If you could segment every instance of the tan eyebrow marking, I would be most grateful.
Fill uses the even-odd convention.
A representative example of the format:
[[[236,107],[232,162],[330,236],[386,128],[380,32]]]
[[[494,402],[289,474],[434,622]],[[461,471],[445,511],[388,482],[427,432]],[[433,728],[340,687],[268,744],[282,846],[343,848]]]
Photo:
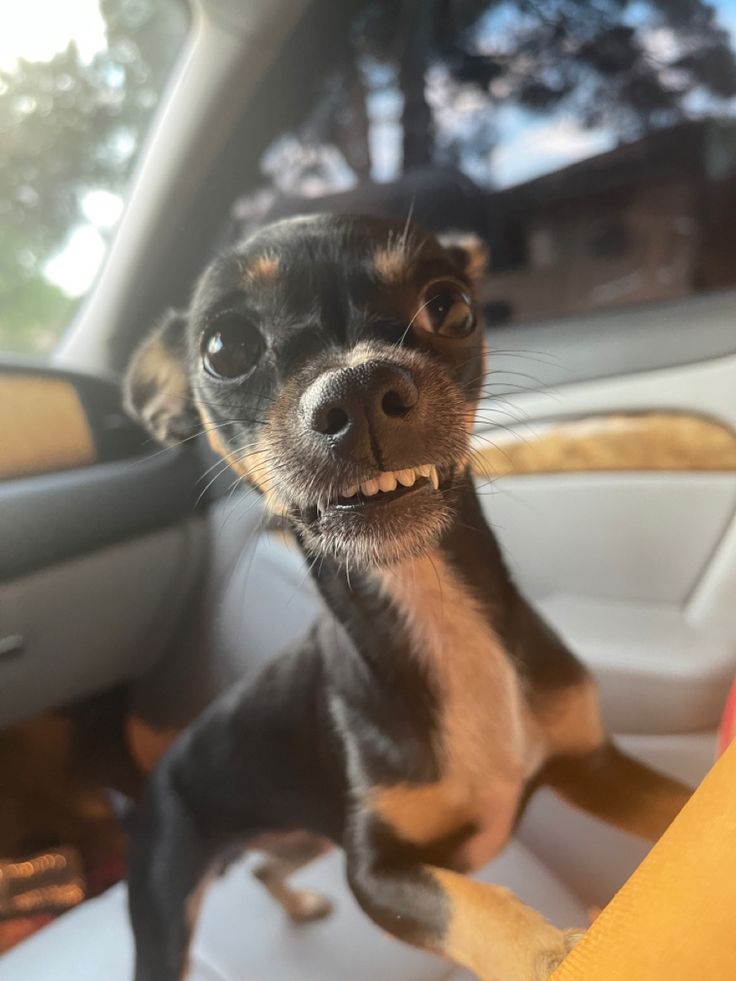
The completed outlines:
[[[255,281],[266,282],[272,282],[277,278],[281,270],[279,260],[274,256],[267,253],[262,255],[246,268],[243,275],[243,281],[246,283],[251,283]]]
[[[395,285],[401,282],[407,274],[409,265],[406,250],[400,247],[384,247],[377,250],[373,256],[373,263],[375,271],[382,280],[388,284]]]

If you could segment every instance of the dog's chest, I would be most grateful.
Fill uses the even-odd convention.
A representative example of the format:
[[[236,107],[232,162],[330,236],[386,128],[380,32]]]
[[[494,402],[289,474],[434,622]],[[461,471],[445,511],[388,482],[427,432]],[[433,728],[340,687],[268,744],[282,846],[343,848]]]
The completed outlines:
[[[437,696],[438,714],[435,750],[440,762],[441,779],[436,786],[436,798],[426,805],[436,807],[440,824],[443,811],[455,816],[456,821],[473,824],[478,830],[464,846],[459,861],[473,868],[485,863],[502,847],[510,832],[525,783],[538,766],[543,756],[543,742],[524,698],[518,676],[501,643],[465,587],[437,556],[420,560],[387,574],[384,587],[404,616],[412,655],[422,660]]]

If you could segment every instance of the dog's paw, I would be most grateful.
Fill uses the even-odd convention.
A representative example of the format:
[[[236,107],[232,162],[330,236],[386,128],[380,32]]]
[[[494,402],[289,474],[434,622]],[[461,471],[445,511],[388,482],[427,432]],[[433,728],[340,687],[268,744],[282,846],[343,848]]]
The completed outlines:
[[[566,949],[566,953],[569,953],[583,938],[585,936],[586,930],[581,928],[573,928],[564,931],[564,936]]]
[[[583,929],[569,929],[560,932],[559,942],[554,949],[548,949],[539,955],[537,962],[537,970],[533,981],[548,981],[573,948],[580,942],[585,933]]]
[[[333,906],[331,901],[320,893],[310,890],[296,890],[289,902],[288,913],[292,920],[297,923],[306,923],[322,919],[332,914]]]

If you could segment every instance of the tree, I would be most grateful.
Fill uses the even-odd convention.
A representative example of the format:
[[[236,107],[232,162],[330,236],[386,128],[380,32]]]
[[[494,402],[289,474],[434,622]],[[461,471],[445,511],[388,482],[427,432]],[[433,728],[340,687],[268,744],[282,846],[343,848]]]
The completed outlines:
[[[434,119],[426,96],[426,79],[432,55],[433,39],[439,4],[438,0],[403,0],[401,14],[401,50],[399,54],[399,83],[403,96],[402,127],[403,135],[402,160],[404,169],[431,165],[435,140]]]
[[[4,164],[0,170],[0,225],[4,231],[0,257],[0,350],[38,351],[47,349],[68,318],[74,303],[44,278],[46,261],[62,248],[69,233],[83,221],[82,208],[86,192],[98,188],[122,192],[186,26],[186,8],[177,0],[102,0],[101,11],[106,22],[107,48],[85,64],[73,43],[46,62],[19,61],[12,71],[0,71],[0,147]]]
[[[447,97],[458,101],[470,91],[484,93],[487,107],[465,134],[465,149],[455,140],[451,150],[456,159],[474,153],[473,143],[485,152],[492,141],[494,111],[504,104],[515,104],[535,113],[570,107],[586,127],[606,126],[625,139],[633,139],[653,129],[676,124],[693,114],[692,97],[696,92],[709,106],[736,95],[736,63],[727,31],[719,26],[715,6],[703,0],[646,0],[637,4],[625,0],[508,0],[377,0],[369,5],[362,45],[365,54],[394,68],[405,100],[403,169],[436,161],[443,137],[422,93],[429,71],[440,70],[448,78]]]
[[[631,139],[701,113],[713,114],[736,94],[736,63],[727,32],[719,25],[715,4],[700,0],[343,0],[337,17],[335,0],[316,0],[311,13],[335,31],[327,50],[305,48],[292,70],[295,80],[283,118],[269,121],[269,135],[253,133],[253,141],[274,139],[261,156],[265,190],[298,193],[309,176],[316,188],[336,180],[366,180],[372,173],[371,153],[380,101],[400,104],[401,166],[405,170],[432,164],[452,164],[488,184],[499,108],[516,105],[533,114],[569,111],[587,127],[604,127],[621,139]],[[0,349],[41,350],[66,322],[73,303],[44,278],[45,265],[81,221],[84,198],[91,189],[123,190],[185,31],[187,8],[184,0],[100,0],[108,45],[87,64],[72,44],[46,63],[20,62],[13,71],[0,72],[0,229]]]

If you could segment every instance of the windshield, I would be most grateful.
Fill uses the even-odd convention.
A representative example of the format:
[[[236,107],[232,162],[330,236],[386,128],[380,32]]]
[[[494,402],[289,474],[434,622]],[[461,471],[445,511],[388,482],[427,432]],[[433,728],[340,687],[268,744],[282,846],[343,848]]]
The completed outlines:
[[[384,211],[403,218],[410,214],[433,230],[469,230],[481,236],[489,246],[492,270],[479,291],[493,326],[590,313],[606,308],[679,299],[736,285],[736,0],[598,0],[539,0],[449,0],[442,2],[367,0],[331,30],[329,48],[317,38],[299,51],[300,75],[278,117],[278,104],[261,125],[268,132],[256,182],[246,184],[232,209],[232,239],[240,238],[265,220],[306,211]]]

